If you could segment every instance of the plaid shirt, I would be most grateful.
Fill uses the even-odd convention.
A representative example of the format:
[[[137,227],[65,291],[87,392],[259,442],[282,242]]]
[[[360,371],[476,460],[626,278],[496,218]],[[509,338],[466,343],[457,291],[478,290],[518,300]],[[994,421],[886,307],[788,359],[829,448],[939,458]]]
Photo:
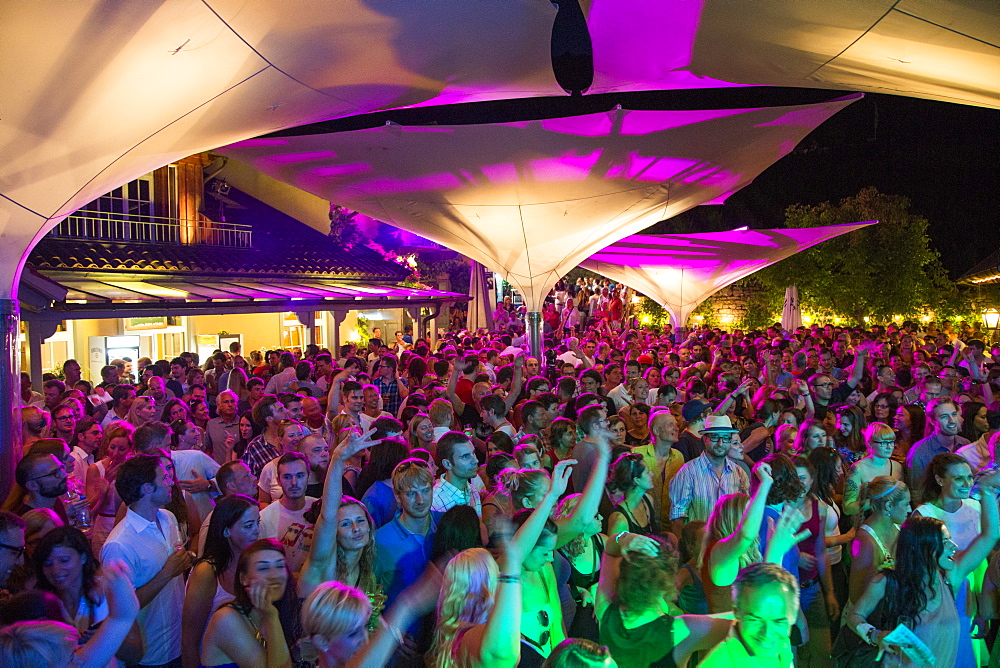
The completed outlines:
[[[267,463],[276,458],[281,456],[281,452],[265,440],[264,434],[260,434],[249,442],[245,451],[241,459],[248,467],[255,477],[259,477],[262,469]]]
[[[400,395],[396,381],[392,380],[386,383],[379,375],[372,382],[379,392],[383,402],[383,409],[394,416],[397,415],[403,399]],[[405,379],[402,383],[406,384]]]
[[[482,508],[481,501],[478,491],[469,483],[464,490],[456,487],[449,482],[444,475],[438,479],[433,488],[433,497],[431,511],[444,512],[453,507],[460,505],[468,505],[474,508],[478,516],[482,517]]]

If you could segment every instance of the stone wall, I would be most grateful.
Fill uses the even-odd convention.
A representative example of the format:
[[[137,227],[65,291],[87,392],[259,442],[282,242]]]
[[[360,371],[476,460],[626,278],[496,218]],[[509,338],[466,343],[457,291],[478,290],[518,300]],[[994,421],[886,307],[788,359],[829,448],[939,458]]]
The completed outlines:
[[[715,325],[738,325],[744,323],[749,309],[755,306],[758,308],[765,291],[761,288],[754,285],[742,285],[738,283],[722,289],[701,305],[694,313],[691,321],[698,325],[700,316],[702,322]],[[780,311],[775,315],[780,318]]]

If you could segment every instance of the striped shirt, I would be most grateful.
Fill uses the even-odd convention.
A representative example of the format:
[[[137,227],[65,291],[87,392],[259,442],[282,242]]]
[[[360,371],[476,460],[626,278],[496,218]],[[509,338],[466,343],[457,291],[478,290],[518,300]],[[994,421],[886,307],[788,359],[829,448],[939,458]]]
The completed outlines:
[[[671,504],[670,520],[686,517],[688,521],[707,520],[719,499],[725,495],[735,493],[749,493],[749,479],[745,471],[726,457],[722,475],[717,475],[705,452],[699,456],[683,465],[668,485]]]

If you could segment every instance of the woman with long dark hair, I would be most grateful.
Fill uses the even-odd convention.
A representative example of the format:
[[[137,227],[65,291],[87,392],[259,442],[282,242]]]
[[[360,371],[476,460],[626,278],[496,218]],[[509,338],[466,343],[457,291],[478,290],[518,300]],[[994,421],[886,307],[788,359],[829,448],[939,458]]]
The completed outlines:
[[[629,453],[619,457],[613,465],[609,488],[624,495],[622,499],[613,509],[610,515],[608,525],[608,534],[612,535],[625,531],[642,535],[650,535],[660,532],[655,522],[652,502],[648,493],[653,489],[652,475],[645,463],[644,457],[637,453]]]
[[[185,665],[196,665],[200,656],[202,639],[210,616],[222,606],[234,600],[236,566],[242,551],[259,538],[260,520],[257,502],[249,497],[237,494],[220,498],[213,511],[203,549],[203,557],[192,569],[187,585],[182,618],[182,652]]]
[[[885,642],[884,637],[900,623],[906,624],[928,647],[934,655],[927,663],[940,666],[976,665],[970,654],[962,659],[961,644],[971,653],[971,645],[968,633],[963,634],[955,593],[961,588],[965,580],[986,558],[1000,536],[997,502],[997,486],[1000,482],[1000,475],[994,473],[977,481],[983,493],[981,521],[981,530],[965,550],[961,551],[952,539],[950,530],[940,519],[919,515],[911,516],[901,527],[897,541],[895,566],[874,576],[847,623],[861,638],[891,655],[883,665],[904,665],[899,648]],[[879,619],[873,614],[880,602],[884,607]]]
[[[897,433],[896,444],[892,458],[896,461],[905,464],[906,457],[912,445],[923,438],[926,424],[926,416],[923,408],[914,404],[903,404],[896,412],[893,422],[893,426]]]
[[[66,621],[79,632],[81,644],[94,635],[94,630],[109,616],[108,602],[98,583],[97,575],[100,565],[91,548],[89,539],[78,529],[66,525],[52,529],[39,540],[34,555],[35,575],[38,589],[50,592],[59,597],[68,615]],[[121,647],[116,653],[116,657],[126,663],[137,663],[143,656],[143,639],[138,625],[134,624]]]
[[[876,395],[870,405],[871,411],[870,417],[872,422],[876,421],[884,423],[889,423],[895,415],[899,407],[899,400],[896,395],[890,392],[883,392]]]
[[[947,525],[952,540],[959,550],[967,550],[978,535],[981,523],[982,501],[970,498],[974,480],[971,467],[961,456],[951,453],[942,453],[934,456],[928,466],[924,482],[924,502],[914,510],[914,515],[937,518]],[[971,632],[971,620],[976,614],[975,600],[981,588],[986,566],[980,567],[969,576],[968,586],[955,590],[961,623],[965,632]],[[967,648],[971,653],[971,644]]]
[[[986,416],[987,412],[986,405],[979,401],[970,401],[964,403],[961,408],[963,423],[959,435],[966,439],[971,443],[978,441],[985,433],[989,431],[989,427]],[[982,461],[988,461],[989,455],[988,450],[984,448],[985,457]]]
[[[834,441],[836,445],[836,449],[844,459],[846,464],[853,464],[862,458],[866,451],[863,436],[863,432],[867,425],[863,411],[856,406],[848,406],[835,408],[836,426],[834,433]]]

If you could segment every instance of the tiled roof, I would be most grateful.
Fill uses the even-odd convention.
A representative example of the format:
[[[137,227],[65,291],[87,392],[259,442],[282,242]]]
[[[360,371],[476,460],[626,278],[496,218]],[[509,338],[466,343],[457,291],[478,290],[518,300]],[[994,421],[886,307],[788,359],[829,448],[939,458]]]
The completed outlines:
[[[408,270],[383,258],[381,254],[363,245],[356,245],[349,249],[340,246],[324,234],[234,188],[229,188],[227,197],[239,204],[239,208],[225,211],[225,220],[251,226],[253,240],[251,248],[155,243],[125,243],[109,240],[73,239],[48,235],[39,242],[29,256],[28,264],[40,271],[118,272],[132,274],[177,273],[206,276],[239,276],[259,278],[319,277],[400,282],[409,276]]]
[[[349,251],[341,249],[317,232],[315,243],[279,242],[253,248],[239,248],[195,245],[133,244],[46,237],[37,244],[29,256],[28,263],[39,271],[123,272],[131,274],[180,272],[195,275],[228,275],[262,277],[308,276],[400,281],[410,274],[402,267],[386,260],[378,253],[366,247],[355,247]],[[261,243],[255,238],[255,247]]]

